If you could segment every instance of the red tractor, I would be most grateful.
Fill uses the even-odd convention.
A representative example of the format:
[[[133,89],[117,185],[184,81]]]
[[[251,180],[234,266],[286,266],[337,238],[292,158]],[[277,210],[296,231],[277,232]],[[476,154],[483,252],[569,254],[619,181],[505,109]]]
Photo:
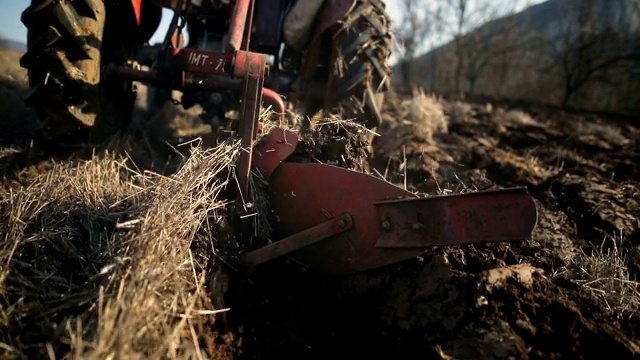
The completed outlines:
[[[284,254],[324,274],[337,275],[354,273],[416,257],[429,246],[501,241],[517,241],[529,238],[537,220],[537,208],[525,188],[423,198],[376,177],[326,164],[288,162],[299,139],[297,132],[277,126],[256,142],[262,103],[270,104],[278,115],[285,116],[285,107],[280,93],[303,115],[311,116],[318,111],[339,109],[343,115],[373,128],[381,121],[379,109],[390,80],[390,47],[389,20],[382,0],[34,0],[21,19],[28,28],[28,51],[20,61],[28,70],[32,91],[26,102],[35,108],[55,143],[103,139],[129,123],[135,98],[132,82],[151,84],[155,106],[175,100],[188,107],[199,103],[212,119],[220,105],[237,106],[240,116],[230,126],[242,145],[234,169],[234,218],[248,218],[244,205],[251,201],[248,182],[253,171],[268,183],[272,230],[279,236],[274,242],[240,256],[243,269],[249,269]],[[173,10],[174,15],[163,43],[155,48],[146,44],[159,27],[162,7]],[[181,100],[171,98],[174,90],[182,92]],[[252,233],[247,227],[238,226],[242,233]],[[185,28],[189,35],[187,42],[183,36]]]
[[[136,95],[131,81],[139,81],[154,85],[153,104],[158,105],[167,100],[178,101],[186,108],[199,103],[206,112],[204,116],[222,122],[220,99],[237,90],[250,67],[249,59],[256,55],[265,60],[269,70],[261,80],[263,98],[282,111],[282,94],[304,115],[312,115],[321,109],[340,107],[373,128],[380,120],[379,108],[390,80],[389,60],[391,43],[389,20],[382,0],[78,0],[34,0],[22,15],[22,21],[28,29],[28,51],[21,60],[21,65],[28,70],[31,93],[25,102],[36,110],[45,127],[41,133],[60,146],[107,138],[129,124]],[[174,10],[174,15],[162,46],[151,46],[147,43],[159,28],[163,8]],[[226,103],[240,104],[246,94],[242,93]],[[182,99],[170,99],[172,90],[181,90]],[[147,65],[152,71],[141,72],[140,65]],[[184,36],[188,31],[188,43]]]

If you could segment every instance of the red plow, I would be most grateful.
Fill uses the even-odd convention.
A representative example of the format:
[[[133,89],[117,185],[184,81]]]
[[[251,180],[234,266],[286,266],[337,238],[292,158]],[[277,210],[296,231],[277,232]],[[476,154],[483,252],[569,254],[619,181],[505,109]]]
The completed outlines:
[[[309,163],[287,163],[286,159],[293,151],[297,142],[297,135],[289,130],[275,128],[253,150],[252,169],[263,176],[269,184],[271,206],[275,220],[271,225],[281,238],[273,243],[244,255],[241,262],[250,269],[275,258],[286,255],[318,272],[329,275],[341,275],[355,273],[405,260],[422,254],[428,247],[489,242],[528,240],[537,220],[537,210],[531,197],[524,188],[520,188],[423,198],[378,178],[354,171],[330,165]]]
[[[268,183],[270,204],[274,220],[271,225],[277,238],[271,244],[244,254],[240,260],[245,270],[251,271],[261,264],[285,255],[316,271],[328,275],[339,275],[355,273],[416,257],[433,246],[528,240],[537,221],[537,209],[526,189],[520,188],[423,198],[385,181],[362,173],[324,164],[286,162],[299,140],[297,132],[280,127],[273,129],[256,143],[260,127],[260,110],[264,100],[284,118],[283,102],[277,93],[264,87],[265,76],[269,70],[266,55],[242,49],[244,30],[250,16],[251,1],[237,1],[231,19],[229,40],[224,52],[179,49],[173,36],[178,30],[179,10],[159,55],[163,60],[155,71],[146,71],[119,66],[108,66],[108,75],[180,90],[193,89],[211,90],[220,88],[237,91],[241,99],[241,114],[234,130],[241,141],[241,150],[236,166],[236,176],[239,186],[234,207],[239,219],[247,215],[242,204],[250,202],[249,181],[252,172],[261,175]],[[171,6],[180,10],[181,1]]]

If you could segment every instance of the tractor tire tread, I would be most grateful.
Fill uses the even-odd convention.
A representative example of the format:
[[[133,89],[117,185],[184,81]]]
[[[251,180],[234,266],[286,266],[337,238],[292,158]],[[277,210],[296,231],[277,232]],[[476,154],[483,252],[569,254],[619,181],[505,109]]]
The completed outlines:
[[[47,137],[64,137],[63,142],[83,142],[90,128],[94,127],[100,106],[100,74],[101,48],[105,17],[104,5],[103,1],[87,0],[32,0],[31,5],[23,11],[21,19],[28,32],[27,50],[20,60],[21,66],[27,70],[31,95],[24,101],[28,106],[33,107],[45,126],[42,132]]]
[[[334,35],[334,49],[333,74],[340,74],[332,80],[336,83],[331,88],[334,98],[344,115],[356,119],[362,119],[365,125],[370,128],[376,127],[381,122],[380,109],[384,100],[384,94],[388,90],[391,76],[391,67],[389,61],[391,53],[391,28],[390,19],[381,0],[356,0],[354,7],[342,22],[341,26]],[[367,96],[373,96],[375,105],[370,101],[366,101]]]

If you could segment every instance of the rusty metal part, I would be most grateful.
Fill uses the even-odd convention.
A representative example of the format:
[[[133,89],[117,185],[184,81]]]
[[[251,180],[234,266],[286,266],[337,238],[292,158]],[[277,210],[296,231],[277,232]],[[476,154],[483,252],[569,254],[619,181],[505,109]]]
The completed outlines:
[[[527,240],[537,220],[537,211],[531,197],[522,189],[486,193],[457,195],[452,197],[419,199],[415,195],[396,186],[368,175],[324,164],[301,164],[285,162],[278,166],[269,179],[271,206],[277,221],[271,223],[277,237],[287,237],[318,225],[328,217],[335,216],[347,212],[353,217],[354,225],[351,230],[320,243],[300,249],[290,256],[322,274],[337,275],[354,273],[398,262],[420,255],[428,246],[463,244],[482,242],[488,237],[492,241]],[[398,226],[414,231],[429,232],[419,244],[419,236],[409,236],[401,229],[397,235],[402,246],[386,247],[377,246],[379,241],[386,246],[391,246],[388,235],[383,236],[383,232],[395,231]],[[423,219],[432,216],[441,222],[441,226],[430,229],[412,229],[418,222],[418,213],[423,214]],[[474,202],[473,209],[483,214],[465,217],[462,210],[467,200]],[[391,216],[388,222],[384,221],[381,209]],[[477,218],[487,221],[492,218],[500,220],[489,223],[477,222]],[[256,159],[258,168],[265,159]],[[512,200],[515,206],[506,206]],[[493,206],[494,201],[503,206]],[[406,247],[407,242],[416,247]],[[482,234],[483,238],[477,237],[475,233]],[[383,202],[389,200],[399,200],[395,202]],[[505,227],[504,223],[512,224]]]
[[[263,95],[265,102],[267,102],[278,115],[279,117],[279,122],[280,122],[279,126],[282,126],[285,120],[285,116],[286,112],[284,102],[279,94],[273,90],[267,88],[263,88]]]
[[[251,0],[237,0],[232,13],[231,18],[231,22],[229,28],[229,34],[228,47],[230,51],[236,51],[241,49],[242,42],[250,6]]]
[[[236,175],[240,189],[240,193],[242,197],[242,201],[246,201],[249,197],[248,187],[252,156],[253,144],[257,134],[266,65],[266,58],[260,54],[246,53],[246,72],[244,76],[242,96],[242,106],[240,118],[239,131],[241,138],[241,147],[238,159],[236,165]]]
[[[156,86],[166,86],[178,90],[188,90],[192,89],[211,90],[225,89],[226,90],[239,90],[242,86],[242,79],[233,79],[227,76],[222,76],[210,75],[205,77],[201,77],[190,74],[181,74],[177,77],[171,77],[161,76],[157,73],[152,71],[137,70],[126,67],[109,64],[105,69],[105,76],[112,76],[124,79],[141,82]]]
[[[429,246],[493,242],[518,241],[529,238],[530,232],[537,220],[536,208],[524,187],[509,189],[404,200],[388,201],[375,203],[379,216],[378,225],[383,230],[375,246],[389,248],[423,248]]]
[[[282,163],[273,173],[269,181],[270,193],[270,204],[275,220],[271,224],[276,237],[286,237],[319,224],[328,216],[334,216],[346,212],[352,215],[354,222],[353,228],[348,232],[311,246],[302,249],[290,256],[321,274],[334,275],[354,273],[416,256],[415,249],[404,249],[389,251],[375,247],[380,231],[378,227],[379,217],[373,202],[402,197],[415,198],[416,196],[400,188],[368,175],[324,164],[310,164]]]
[[[234,53],[222,53],[207,51],[188,49],[183,49],[174,57],[174,64],[182,69],[183,71],[197,73],[216,74],[220,75],[225,74],[230,74],[233,66],[234,57]]]
[[[249,67],[252,65],[252,62],[258,61],[257,58],[261,58],[260,61],[264,62],[265,66],[261,71],[264,73],[264,77],[268,75],[268,69],[266,66],[267,60],[267,56],[263,54],[241,50],[235,52],[231,74],[235,77],[239,78],[243,78],[246,73],[247,73],[253,70]]]
[[[344,213],[335,218],[329,219],[319,224],[281,240],[248,253],[241,258],[241,263],[250,269],[258,265],[317,243],[350,230],[354,224],[351,215]]]
[[[280,164],[295,151],[296,146],[298,142],[298,134],[292,131],[281,128],[275,128],[261,139],[261,140],[254,148],[253,153],[252,168],[266,180],[270,179],[271,175]]]
[[[251,0],[249,3],[249,8],[244,28],[248,30],[246,36],[243,37],[243,40],[240,48],[246,51],[249,51],[252,35],[254,31],[254,25],[255,3],[258,0]]]

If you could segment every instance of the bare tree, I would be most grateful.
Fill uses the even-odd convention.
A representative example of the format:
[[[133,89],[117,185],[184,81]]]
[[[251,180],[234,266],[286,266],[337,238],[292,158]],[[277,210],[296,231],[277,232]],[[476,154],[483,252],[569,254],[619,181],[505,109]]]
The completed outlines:
[[[477,81],[489,66],[498,64],[501,76],[505,75],[508,69],[516,60],[517,54],[542,48],[546,45],[537,34],[519,27],[514,17],[509,17],[516,9],[512,8],[510,13],[498,23],[485,24],[464,37],[463,45],[459,52],[459,56],[463,56],[465,60],[463,64],[463,74],[468,86],[468,93],[475,93]]]
[[[418,54],[421,47],[425,44],[425,40],[433,29],[433,15],[422,0],[399,0],[398,5],[400,9],[400,18],[396,25],[395,30],[403,48],[403,55],[400,64],[404,82],[405,85],[411,85],[413,81],[412,63]]]
[[[587,84],[593,81],[599,81],[603,83],[609,83],[609,72],[615,69],[623,71],[640,66],[640,34],[626,34],[613,27],[609,26],[602,28],[596,24],[594,15],[595,5],[593,0],[581,0],[579,8],[561,9],[566,15],[563,19],[560,33],[550,38],[552,49],[563,74],[564,80],[564,92],[561,105],[566,106],[572,101],[575,94]],[[628,11],[638,11],[637,7],[629,7]]]
[[[448,30],[448,34],[453,40],[453,47],[456,57],[456,63],[454,73],[454,88],[456,93],[460,95],[463,93],[463,79],[468,82],[469,90],[473,92],[477,79],[491,61],[495,58],[520,49],[527,44],[522,40],[529,39],[522,34],[517,33],[517,24],[507,21],[503,23],[501,28],[490,27],[488,23],[499,18],[514,14],[520,8],[525,7],[528,1],[521,1],[499,2],[488,0],[440,0],[443,4],[444,14],[443,18],[445,23],[442,27]]]

